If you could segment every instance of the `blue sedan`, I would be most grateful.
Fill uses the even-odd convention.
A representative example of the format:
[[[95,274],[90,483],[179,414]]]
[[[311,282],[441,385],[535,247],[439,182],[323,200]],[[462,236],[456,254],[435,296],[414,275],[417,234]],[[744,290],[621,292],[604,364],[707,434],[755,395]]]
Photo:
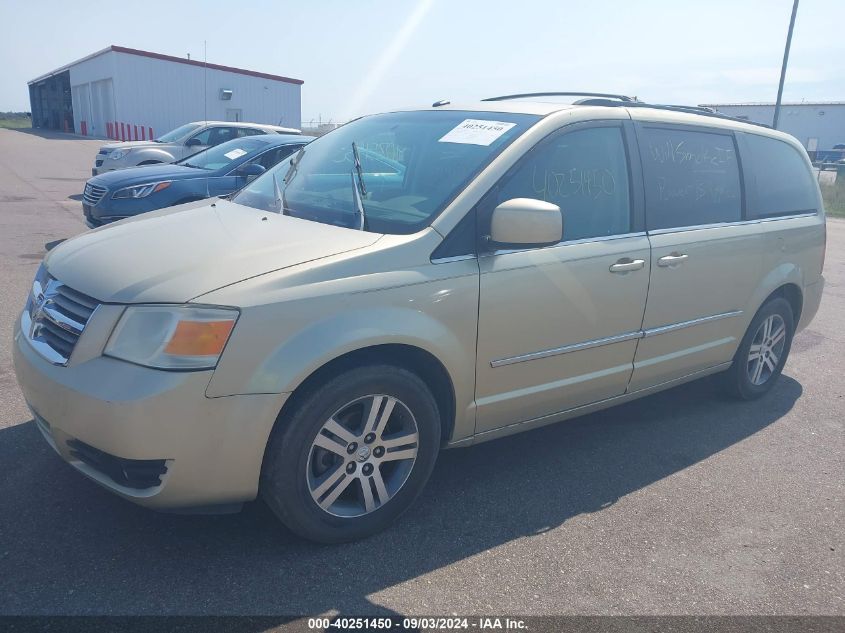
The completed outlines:
[[[143,166],[108,172],[89,179],[86,183],[83,195],[83,209],[88,226],[95,228],[105,224],[153,210],[231,193],[296,151],[314,138],[305,136],[272,134],[238,138],[206,150],[174,164]]]

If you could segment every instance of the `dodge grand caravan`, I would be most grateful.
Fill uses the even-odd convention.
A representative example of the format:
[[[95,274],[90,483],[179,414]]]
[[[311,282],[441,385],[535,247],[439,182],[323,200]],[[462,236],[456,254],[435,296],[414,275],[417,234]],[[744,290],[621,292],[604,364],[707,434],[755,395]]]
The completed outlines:
[[[461,106],[448,104],[363,117],[319,138],[226,200],[200,201],[118,222],[68,240],[47,254],[14,332],[16,373],[37,426],[57,453],[83,474],[129,500],[153,508],[229,509],[260,495],[290,529],[310,539],[332,542],[359,538],[380,531],[412,503],[428,479],[440,448],[463,446],[581,415],[714,373],[737,398],[758,398],[776,386],[795,334],[815,316],[822,292],[825,239],[824,210],[807,155],[794,137],[692,108],[648,105],[625,98],[591,97],[567,105],[535,99],[500,98]]]

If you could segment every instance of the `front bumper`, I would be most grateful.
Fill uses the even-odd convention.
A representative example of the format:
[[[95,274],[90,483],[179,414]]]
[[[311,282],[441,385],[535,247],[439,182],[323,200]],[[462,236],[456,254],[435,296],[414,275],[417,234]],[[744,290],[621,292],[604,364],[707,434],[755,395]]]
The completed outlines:
[[[133,166],[126,161],[127,155],[118,160],[109,159],[107,155],[102,155],[98,154],[95,160],[95,165],[92,169],[92,176],[96,176],[108,172]]]
[[[148,507],[170,509],[238,503],[256,498],[263,454],[270,431],[288,394],[256,394],[208,398],[204,393],[214,371],[190,372],[157,371],[99,355],[74,364],[73,356],[67,367],[53,365],[39,355],[21,333],[19,319],[14,332],[13,356],[18,381],[40,431],[58,454],[75,468],[104,487],[132,501]],[[136,466],[145,468],[146,475],[163,465],[162,472],[152,479],[122,476]]]

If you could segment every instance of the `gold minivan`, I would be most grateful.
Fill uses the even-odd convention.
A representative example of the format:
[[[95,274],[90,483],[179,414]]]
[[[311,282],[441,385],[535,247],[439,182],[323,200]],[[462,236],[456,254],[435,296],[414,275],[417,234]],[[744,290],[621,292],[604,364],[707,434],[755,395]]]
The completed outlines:
[[[47,254],[14,332],[14,358],[18,378],[38,428],[58,454],[84,475],[131,501],[157,509],[229,510],[260,495],[290,530],[312,540],[334,542],[364,537],[384,528],[412,503],[427,481],[440,449],[468,445],[570,418],[716,373],[737,398],[758,398],[776,386],[794,335],[814,317],[822,294],[825,227],[823,205],[807,154],[794,137],[699,108],[650,105],[624,97],[590,94],[570,105],[543,94],[399,111],[360,118],[312,142],[229,199],[205,200],[132,218],[68,240]]]

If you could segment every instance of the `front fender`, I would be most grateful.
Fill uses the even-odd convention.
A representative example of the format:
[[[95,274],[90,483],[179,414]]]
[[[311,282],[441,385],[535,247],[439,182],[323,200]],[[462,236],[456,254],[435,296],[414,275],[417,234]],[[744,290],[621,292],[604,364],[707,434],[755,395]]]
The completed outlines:
[[[136,166],[145,161],[157,161],[163,163],[171,163],[175,161],[176,157],[168,151],[157,148],[142,148],[131,152],[127,157],[129,161],[126,166]]]
[[[456,410],[455,436],[472,433],[474,422],[474,393],[478,295],[477,267],[474,262],[455,262],[466,267],[465,274],[430,279],[424,282],[358,292],[333,293],[319,283],[325,294],[318,293],[297,299],[241,308],[241,315],[206,392],[209,397],[257,393],[288,393],[294,391],[314,372],[331,361],[351,352],[379,345],[398,344],[419,348],[437,358],[449,375],[454,389]],[[223,304],[238,305],[223,294],[214,293],[202,299]]]
[[[293,391],[312,373],[330,361],[351,352],[378,345],[399,344],[417,347],[440,359],[444,366],[456,368],[464,364],[461,342],[453,332],[429,316],[411,309],[390,307],[374,310],[360,310],[338,314],[314,323],[297,333],[271,352],[258,367],[244,386],[246,393],[276,393]]]

